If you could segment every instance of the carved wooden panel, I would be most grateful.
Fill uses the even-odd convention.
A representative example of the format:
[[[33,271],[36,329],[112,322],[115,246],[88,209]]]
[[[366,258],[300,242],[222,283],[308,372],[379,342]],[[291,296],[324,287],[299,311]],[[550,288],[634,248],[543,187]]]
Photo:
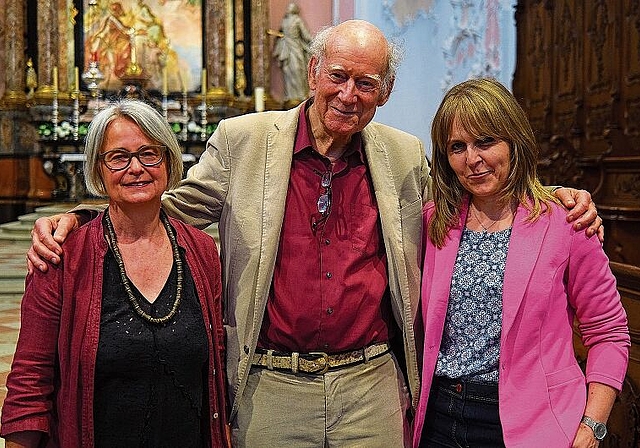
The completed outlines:
[[[620,156],[633,155],[638,155],[638,148],[640,148],[640,2],[636,0],[624,0],[623,5],[623,19],[621,24],[623,38],[628,42],[622,49],[622,72],[620,113],[619,117],[621,125],[620,132],[625,143],[616,145],[616,150]]]
[[[629,368],[623,391],[618,398],[610,419],[611,434],[601,446],[606,447],[640,447],[640,249],[640,106],[640,2],[636,0],[609,1],[605,0],[520,0],[517,5],[516,16],[518,42],[517,65],[513,86],[514,92],[529,115],[540,144],[539,174],[544,183],[585,188],[592,193],[605,224],[606,235],[604,248],[609,258],[628,317],[632,341]],[[577,357],[583,360],[587,353],[576,338]]]
[[[544,6],[544,1],[531,1],[529,7],[527,21],[518,21],[523,24],[519,32],[529,37],[519,42],[517,67],[514,79],[514,87],[522,80],[521,89],[526,87],[527,95],[522,97],[530,114],[530,119],[537,124],[536,129],[542,132],[547,131],[548,98],[544,93],[550,81],[550,65],[552,61],[548,59],[552,39],[551,34],[551,18],[548,11]],[[527,74],[524,76],[518,76],[519,73]],[[518,10],[516,16],[520,15]]]
[[[619,76],[618,68],[620,59],[617,46],[620,23],[618,19],[620,2],[612,2],[604,0],[597,0],[590,2],[585,2],[585,13],[584,44],[584,62],[583,69],[585,73],[584,98],[585,114],[585,139],[584,146],[586,154],[597,158],[603,155],[608,149],[608,144],[605,138],[607,130],[615,126],[613,113],[617,95]]]

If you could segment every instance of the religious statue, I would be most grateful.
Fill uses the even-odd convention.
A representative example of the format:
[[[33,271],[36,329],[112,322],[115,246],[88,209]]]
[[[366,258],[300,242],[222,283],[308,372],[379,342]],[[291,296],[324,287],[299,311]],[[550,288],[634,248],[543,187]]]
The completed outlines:
[[[245,53],[243,41],[237,41],[235,47],[235,78],[234,87],[240,98],[245,98],[245,91],[247,83],[244,65],[244,57]]]
[[[38,85],[37,80],[37,75],[35,70],[33,66],[33,62],[30,57],[27,62],[26,79],[26,86],[29,91],[26,98],[31,98],[34,96],[34,92]]]
[[[312,36],[299,14],[300,10],[297,4],[290,3],[281,24],[281,28],[279,32],[274,33],[277,37],[274,48],[273,54],[283,72],[284,84],[284,99],[286,105],[295,105],[306,99],[308,94],[307,73],[307,67],[309,59],[309,46]]]

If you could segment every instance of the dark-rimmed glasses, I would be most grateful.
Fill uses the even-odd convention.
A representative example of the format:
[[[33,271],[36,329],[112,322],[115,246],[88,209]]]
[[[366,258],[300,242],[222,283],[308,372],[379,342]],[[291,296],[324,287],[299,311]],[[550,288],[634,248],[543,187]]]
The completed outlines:
[[[115,171],[123,170],[129,167],[133,157],[136,157],[141,164],[146,167],[152,167],[158,165],[163,161],[165,152],[167,147],[163,145],[143,145],[134,152],[130,152],[122,148],[114,149],[101,154],[98,156],[110,170]]]

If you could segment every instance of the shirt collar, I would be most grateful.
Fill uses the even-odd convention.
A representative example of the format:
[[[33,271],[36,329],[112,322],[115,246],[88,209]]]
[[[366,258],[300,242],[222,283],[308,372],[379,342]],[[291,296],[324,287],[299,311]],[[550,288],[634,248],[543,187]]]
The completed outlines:
[[[300,109],[298,124],[295,140],[294,147],[294,155],[297,154],[305,148],[312,147],[311,132],[310,125],[306,117],[306,110],[312,103],[309,99]]]

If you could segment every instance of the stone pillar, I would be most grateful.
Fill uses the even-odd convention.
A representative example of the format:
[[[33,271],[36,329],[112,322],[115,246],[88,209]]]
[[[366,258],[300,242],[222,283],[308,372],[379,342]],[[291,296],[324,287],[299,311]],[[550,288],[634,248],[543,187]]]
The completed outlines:
[[[228,0],[207,0],[205,7],[205,30],[202,31],[206,33],[204,50],[205,58],[205,66],[207,70],[207,98],[215,102],[220,101],[225,102],[231,99],[233,95],[229,92],[227,79],[227,32],[233,30],[228,30],[227,22],[227,18],[232,16],[233,12],[233,8],[232,3]]]
[[[5,87],[3,98],[3,102],[5,107],[13,108],[19,105],[24,105],[26,101],[25,86],[26,66],[26,62],[24,53],[25,49],[25,26],[26,4],[23,0],[6,0],[4,11],[5,17],[4,54],[5,65],[4,69]]]
[[[36,132],[30,121],[26,107],[27,97],[25,93],[26,75],[25,41],[26,29],[26,2],[22,0],[6,0],[3,2],[4,30],[2,44],[5,53],[0,56],[3,60],[2,72],[0,76],[4,77],[4,92],[0,107],[0,154],[23,154],[33,151]],[[28,189],[28,171],[22,170],[16,181],[20,184],[14,193],[18,201]],[[23,167],[24,158],[17,156],[12,161]]]
[[[270,42],[267,32],[269,25],[269,4],[268,0],[251,0],[251,44],[252,66],[252,74],[253,88],[258,87],[263,87],[265,92],[265,101],[270,109],[273,105],[269,106],[270,100],[267,93],[270,92]]]
[[[53,68],[59,66],[58,53],[59,46],[58,31],[58,0],[39,0],[37,10],[38,42],[38,87],[36,91],[36,98],[51,97],[53,90]],[[62,90],[66,82],[65,71],[59,68],[59,90]]]

